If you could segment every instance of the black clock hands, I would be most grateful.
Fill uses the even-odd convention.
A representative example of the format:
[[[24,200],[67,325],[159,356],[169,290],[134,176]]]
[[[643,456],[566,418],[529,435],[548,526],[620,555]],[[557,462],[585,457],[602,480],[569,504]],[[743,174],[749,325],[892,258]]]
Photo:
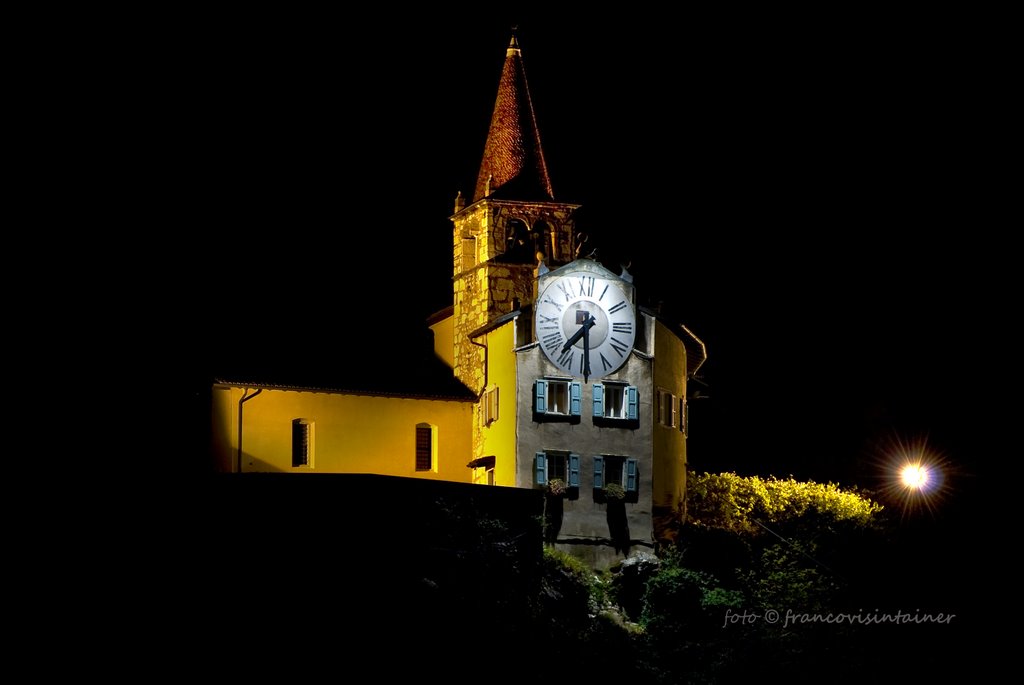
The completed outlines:
[[[590,372],[589,357],[589,329],[593,327],[596,323],[596,319],[587,312],[583,312],[584,318],[579,330],[570,337],[562,347],[562,352],[568,351],[570,347],[577,343],[582,338],[583,340],[583,367],[584,383],[588,382]]]

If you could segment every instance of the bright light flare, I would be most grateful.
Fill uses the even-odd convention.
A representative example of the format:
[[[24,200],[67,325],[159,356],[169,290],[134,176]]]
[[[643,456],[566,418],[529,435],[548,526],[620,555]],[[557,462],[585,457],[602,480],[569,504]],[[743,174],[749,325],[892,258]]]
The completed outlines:
[[[929,470],[920,464],[908,464],[902,468],[900,475],[900,479],[904,486],[908,488],[920,490],[926,487],[930,478]]]
[[[940,453],[927,444],[927,438],[902,439],[894,436],[884,446],[880,446],[877,455],[879,494],[883,503],[897,506],[904,516],[923,510],[934,512],[941,501],[950,494],[948,478],[954,466]]]

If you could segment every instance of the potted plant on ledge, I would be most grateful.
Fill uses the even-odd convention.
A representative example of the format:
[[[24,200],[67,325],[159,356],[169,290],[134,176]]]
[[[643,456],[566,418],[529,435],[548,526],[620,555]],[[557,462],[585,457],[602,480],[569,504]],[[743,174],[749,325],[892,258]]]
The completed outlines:
[[[604,485],[603,490],[604,497],[606,502],[622,502],[625,498],[625,491],[621,485],[614,483]]]
[[[565,495],[566,491],[566,484],[564,480],[557,478],[555,478],[548,481],[546,488],[547,494],[554,497],[561,497]]]

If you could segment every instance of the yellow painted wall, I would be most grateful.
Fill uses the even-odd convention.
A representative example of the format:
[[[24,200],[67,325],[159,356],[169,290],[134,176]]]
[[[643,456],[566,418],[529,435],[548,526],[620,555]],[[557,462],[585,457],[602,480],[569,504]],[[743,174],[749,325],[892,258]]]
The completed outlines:
[[[454,367],[454,316],[450,316],[437,322],[430,326],[433,336],[435,354],[450,367]]]
[[[512,487],[516,486],[516,426],[518,401],[516,375],[516,357],[513,351],[515,339],[515,324],[510,321],[497,329],[486,334],[479,342],[484,342],[488,347],[487,362],[487,390],[498,388],[499,408],[498,419],[487,426],[483,426],[480,420],[481,406],[477,406],[475,442],[477,457],[495,455],[495,484]],[[477,469],[480,473],[475,477],[478,482],[486,482],[484,469]]]
[[[269,472],[368,473],[467,482],[471,482],[472,472],[466,465],[472,458],[472,402],[386,397],[290,390],[264,389],[261,394],[244,403],[242,472]],[[214,438],[215,462],[221,470],[237,471],[238,425],[238,402],[243,392],[243,388],[217,384],[214,388]],[[298,418],[313,420],[313,467],[291,467],[291,441],[292,421]],[[436,427],[437,450],[432,471],[416,471],[415,466],[415,444],[416,424],[427,423]]]
[[[671,429],[658,423],[657,411],[652,411],[654,424],[653,428],[654,472],[654,506],[669,507],[677,511],[682,505],[685,491],[686,439],[678,424],[682,417],[677,415],[677,426]],[[654,376],[655,394],[659,387],[675,394],[678,413],[679,399],[685,397],[686,387],[686,358],[684,344],[663,324],[655,319],[654,332]],[[657,399],[652,397],[653,407],[657,407]]]

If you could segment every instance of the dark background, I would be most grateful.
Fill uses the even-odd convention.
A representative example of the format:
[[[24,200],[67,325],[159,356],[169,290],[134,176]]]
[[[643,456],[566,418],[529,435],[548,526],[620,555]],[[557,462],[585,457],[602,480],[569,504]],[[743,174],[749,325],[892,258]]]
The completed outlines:
[[[512,24],[518,33],[556,199],[583,204],[580,222],[606,266],[630,263],[641,302],[688,326],[708,344],[709,360],[701,371],[710,398],[692,402],[689,462],[694,469],[807,478],[882,490],[895,444],[925,445],[929,457],[945,465],[944,496],[913,516],[932,526],[925,540],[937,593],[959,568],[991,557],[976,532],[991,520],[992,474],[1009,447],[1004,436],[1013,420],[1003,398],[1011,369],[1004,338],[1012,305],[1005,218],[995,209],[1009,187],[999,170],[1007,91],[996,71],[1002,49],[981,20],[956,16],[836,15],[602,15],[557,19],[542,15],[444,17],[403,14],[400,24],[373,11],[365,18],[293,15],[178,17],[152,79],[159,84],[156,161],[163,169],[156,207],[172,268],[162,322],[192,415],[184,454],[204,461],[205,394],[214,375],[248,378],[394,376],[413,373],[432,348],[423,319],[451,302],[451,213],[456,192],[472,193]]]

